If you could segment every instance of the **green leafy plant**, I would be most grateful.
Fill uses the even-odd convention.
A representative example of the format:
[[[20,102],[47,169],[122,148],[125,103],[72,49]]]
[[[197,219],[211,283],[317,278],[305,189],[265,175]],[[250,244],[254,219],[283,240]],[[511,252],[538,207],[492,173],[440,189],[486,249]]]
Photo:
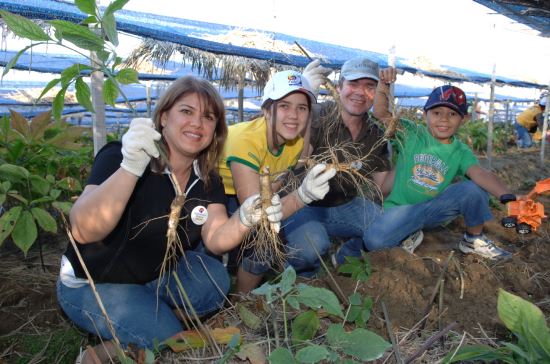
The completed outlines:
[[[92,163],[92,145],[88,142],[91,132],[89,128],[74,126],[64,122],[53,123],[50,111],[39,114],[29,121],[16,111],[10,109],[10,118],[4,116],[0,121],[0,162],[14,164],[24,167],[30,172],[43,176],[50,174],[59,179],[69,176],[77,178],[82,182]]]
[[[550,363],[550,333],[543,314],[538,307],[522,298],[500,289],[498,299],[497,308],[500,319],[516,338],[517,342],[502,342],[502,346],[496,348],[485,345],[475,345],[463,347],[455,352],[451,352],[444,358],[443,363],[453,363],[461,361],[482,361],[487,362],[496,361],[513,364]]]
[[[91,97],[91,90],[82,77],[99,70],[107,77],[103,86],[103,98],[107,104],[114,105],[117,97],[121,91],[120,84],[138,83],[138,73],[132,68],[116,68],[122,63],[122,59],[116,54],[116,47],[119,43],[116,27],[115,12],[121,9],[130,0],[116,0],[109,4],[102,14],[98,8],[95,0],[75,0],[75,5],[88,16],[79,24],[57,19],[46,21],[54,30],[51,35],[46,32],[39,26],[32,21],[24,17],[1,9],[0,14],[10,30],[19,37],[31,40],[32,44],[21,49],[8,63],[4,68],[2,76],[6,75],[14,66],[21,55],[35,46],[53,43],[90,60],[89,64],[76,63],[66,68],[59,77],[50,81],[39,96],[39,100],[50,90],[56,86],[61,86],[53,101],[52,110],[55,119],[59,121],[64,106],[65,94],[69,87],[74,84],[77,101],[90,112],[94,113]],[[93,52],[98,56],[94,59],[82,50]]]
[[[353,322],[358,327],[365,327],[369,320],[373,302],[372,298],[369,296],[362,297],[356,290],[348,297],[350,305],[345,319],[349,322]],[[370,278],[372,271],[370,260],[366,252],[362,252],[360,257],[345,256],[345,263],[338,268],[339,273],[349,274],[354,279],[358,282],[366,282]],[[358,285],[356,287],[357,290]]]
[[[361,282],[365,282],[369,279],[372,272],[372,269],[368,255],[366,252],[362,251],[361,253],[361,257],[345,256],[345,263],[338,267],[338,273],[348,274],[354,279]]]
[[[69,176],[57,181],[52,175],[44,177],[31,173],[25,168],[11,164],[1,164],[0,169],[0,204],[4,211],[0,218],[0,245],[9,237],[26,254],[38,237],[38,228],[46,232],[57,233],[57,223],[52,214],[56,209],[68,215],[72,204],[69,200],[71,195],[81,190],[81,184],[75,179]]]
[[[350,332],[345,332],[341,324],[334,324],[330,325],[326,336],[325,345],[317,344],[310,341],[315,338],[320,325],[318,312],[322,310],[335,318],[345,319],[344,314],[336,295],[331,291],[323,288],[313,287],[303,283],[295,284],[296,274],[292,267],[288,267],[281,275],[278,281],[273,283],[267,282],[252,292],[255,294],[264,296],[268,305],[272,308],[272,313],[276,312],[273,304],[280,302],[283,308],[283,318],[285,337],[285,342],[288,343],[287,311],[287,305],[300,312],[300,306],[306,306],[308,310],[296,316],[292,322],[292,345],[296,350],[295,355],[290,347],[279,347],[273,351],[269,358],[271,363],[292,363],[296,362],[315,363],[322,361],[334,362],[343,356],[355,357],[363,362],[379,358],[391,345],[378,335],[364,328],[358,328]]]
[[[486,151],[488,139],[488,135],[487,124],[481,120],[467,122],[458,129],[457,134],[458,138],[471,147],[476,152]],[[495,123],[493,131],[493,144],[495,152],[501,152],[506,149],[506,145],[512,133],[511,128],[502,123]]]

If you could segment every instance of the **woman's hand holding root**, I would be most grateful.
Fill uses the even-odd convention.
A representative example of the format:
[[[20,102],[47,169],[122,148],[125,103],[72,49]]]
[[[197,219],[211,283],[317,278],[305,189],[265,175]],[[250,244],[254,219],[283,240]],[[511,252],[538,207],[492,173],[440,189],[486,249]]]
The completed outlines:
[[[254,194],[246,199],[240,207],[239,210],[239,216],[242,224],[248,227],[253,227],[261,221],[262,215],[262,210],[260,196],[259,194]],[[272,227],[272,230],[278,233],[280,229],[280,223],[283,216],[282,209],[282,205],[278,194],[273,194],[271,201],[271,206],[265,209],[265,214]]]

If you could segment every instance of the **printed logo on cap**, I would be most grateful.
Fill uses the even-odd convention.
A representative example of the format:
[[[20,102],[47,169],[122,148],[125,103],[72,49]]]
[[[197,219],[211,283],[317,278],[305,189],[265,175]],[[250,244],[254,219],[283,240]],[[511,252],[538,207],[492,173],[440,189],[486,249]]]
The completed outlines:
[[[441,100],[443,100],[447,101],[453,96],[455,101],[457,105],[463,105],[466,101],[465,95],[461,90],[454,87],[452,87],[447,90],[441,93]]]
[[[302,84],[301,78],[299,75],[293,74],[289,74],[287,78],[288,78],[288,85],[291,86],[301,86]]]

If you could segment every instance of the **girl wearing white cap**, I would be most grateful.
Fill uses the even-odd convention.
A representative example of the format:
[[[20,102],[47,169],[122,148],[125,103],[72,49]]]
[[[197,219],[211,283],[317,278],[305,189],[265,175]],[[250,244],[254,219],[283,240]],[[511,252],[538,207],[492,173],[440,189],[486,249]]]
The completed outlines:
[[[230,126],[228,137],[219,165],[219,172],[223,180],[225,192],[228,197],[228,211],[233,211],[251,195],[260,193],[259,173],[266,167],[274,174],[292,169],[297,163],[304,145],[302,134],[310,121],[312,104],[316,103],[316,98],[307,80],[297,71],[288,70],[275,73],[265,86],[262,99],[262,116],[251,121],[241,123]],[[328,180],[334,176],[336,172],[333,168],[326,170],[324,165],[317,165],[311,169],[298,189],[280,199],[276,194],[272,203],[282,203],[284,219],[299,209],[315,200],[322,199],[329,190]],[[270,267],[254,260],[252,256],[245,252],[237,274],[237,291],[248,292],[259,284],[264,274]]]

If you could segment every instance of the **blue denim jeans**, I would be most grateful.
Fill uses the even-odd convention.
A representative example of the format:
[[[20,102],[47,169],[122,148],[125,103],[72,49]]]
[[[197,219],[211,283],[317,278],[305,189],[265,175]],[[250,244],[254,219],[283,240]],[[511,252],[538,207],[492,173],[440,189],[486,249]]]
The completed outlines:
[[[523,126],[516,122],[515,121],[514,126],[516,133],[517,138],[516,143],[519,149],[520,148],[528,148],[532,146],[533,144],[531,136],[528,130]]]
[[[313,276],[320,267],[320,263],[318,255],[322,256],[326,254],[331,244],[330,237],[349,239],[338,252],[339,255],[355,255],[353,247],[360,243],[362,237],[381,210],[380,206],[373,202],[361,197],[357,197],[347,203],[333,207],[323,207],[307,206],[298,211],[283,222],[284,230],[287,240],[288,258],[287,262],[302,276],[309,277]]]
[[[409,235],[417,230],[434,228],[447,222],[460,215],[463,216],[466,226],[471,227],[480,225],[492,219],[488,201],[488,193],[472,181],[451,184],[447,189],[431,200],[419,204],[398,206],[385,209],[383,214],[376,219],[363,237],[365,248],[370,251],[397,246]]]
[[[99,283],[95,285],[118,338],[124,347],[131,343],[143,348],[153,349],[155,341],[159,343],[183,330],[183,326],[173,312],[173,307],[183,307],[182,312],[190,312],[178,290],[176,281],[171,274],[162,280],[157,296],[158,280],[143,284]],[[215,258],[192,251],[186,251],[185,259],[181,259],[178,265],[177,274],[181,283],[184,288],[193,307],[199,316],[212,312],[222,307],[229,288],[229,276],[224,266]],[[89,332],[109,340],[112,336],[89,284],[79,288],[69,288],[58,279],[57,286],[57,295],[59,303],[65,313],[76,325]],[[169,296],[168,291],[172,294],[176,302]]]

